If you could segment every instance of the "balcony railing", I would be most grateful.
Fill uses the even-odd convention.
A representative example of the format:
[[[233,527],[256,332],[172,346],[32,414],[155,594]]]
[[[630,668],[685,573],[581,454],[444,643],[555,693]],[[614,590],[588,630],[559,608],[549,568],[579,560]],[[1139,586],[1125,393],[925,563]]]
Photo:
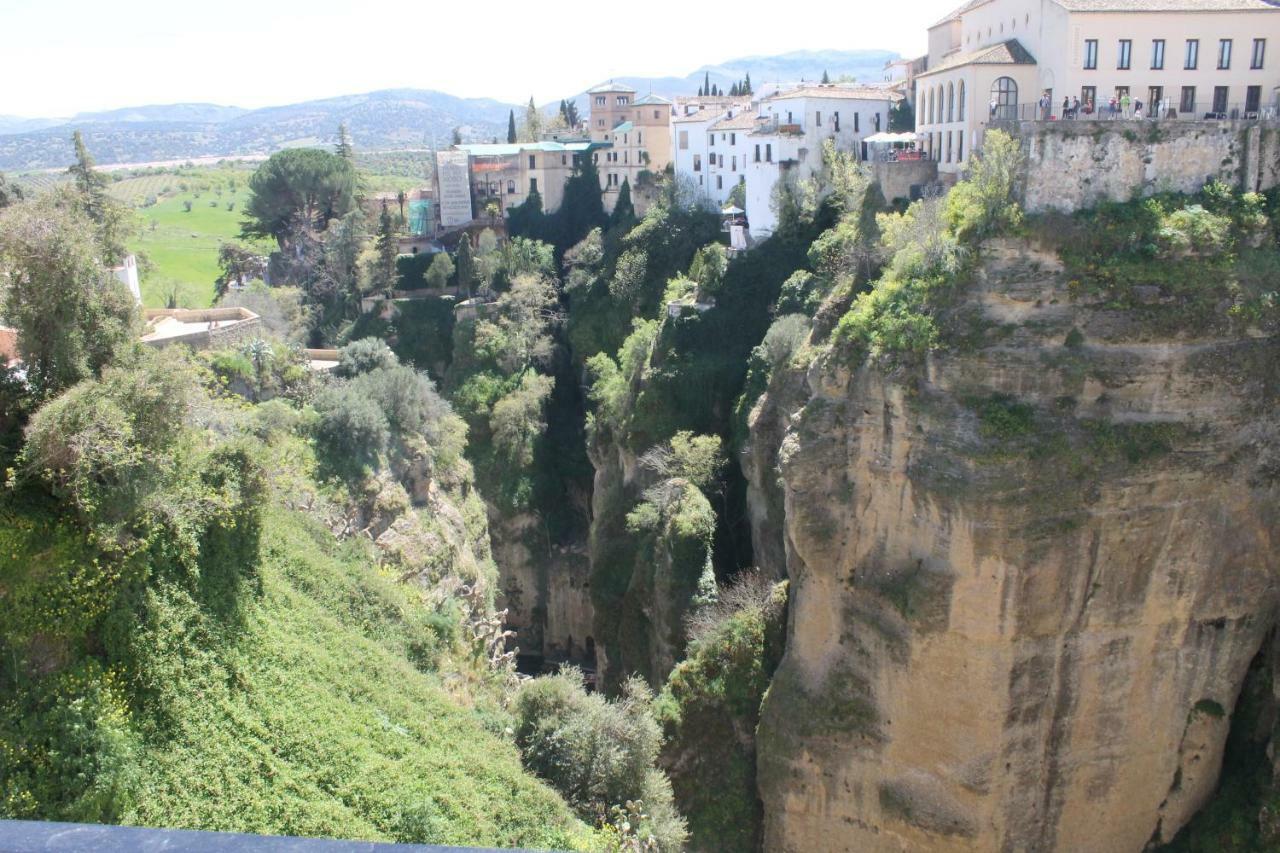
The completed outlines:
[[[1140,113],[1133,101],[1126,112],[1117,105],[1113,111],[1109,103],[1097,104],[1091,113],[1084,105],[1064,111],[1060,102],[1047,110],[1034,103],[998,106],[991,114],[990,123],[1037,121],[1215,121],[1272,121],[1280,119],[1280,112],[1275,105],[1258,105],[1240,102],[1222,104],[1202,101],[1186,104],[1164,101],[1153,110],[1145,101]]]
[[[411,844],[398,844],[253,835],[246,834],[46,822],[0,820],[0,849],[7,853],[93,853],[162,850],[168,853],[484,853],[481,849]]]

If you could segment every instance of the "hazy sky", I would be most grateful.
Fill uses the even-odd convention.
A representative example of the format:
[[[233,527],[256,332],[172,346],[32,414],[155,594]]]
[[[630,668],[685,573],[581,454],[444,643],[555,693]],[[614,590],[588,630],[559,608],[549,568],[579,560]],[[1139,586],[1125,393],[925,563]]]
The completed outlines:
[[[0,0],[0,113],[40,118],[150,103],[205,102],[255,107],[396,87],[431,88],[462,96],[485,96],[520,102],[534,95],[540,103],[566,96],[614,75],[684,75],[703,65],[737,57],[804,49],[883,48],[914,56],[925,52],[925,28],[960,0],[913,0],[896,4],[863,0],[819,0],[803,3],[654,0],[600,3],[595,13],[590,2],[511,2],[507,0],[205,0]]]

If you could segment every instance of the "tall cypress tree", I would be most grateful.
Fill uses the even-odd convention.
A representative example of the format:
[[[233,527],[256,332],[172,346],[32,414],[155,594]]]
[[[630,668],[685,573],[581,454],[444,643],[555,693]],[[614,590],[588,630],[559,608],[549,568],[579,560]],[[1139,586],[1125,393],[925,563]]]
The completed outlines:
[[[611,230],[620,226],[627,231],[636,224],[637,219],[631,197],[631,193],[628,180],[624,177],[613,212],[609,219],[609,226]]]
[[[704,92],[708,95],[712,95],[711,86],[709,76],[709,72],[706,72],[704,79],[704,83],[703,88]]]
[[[515,117],[513,108],[509,113],[509,122],[507,134],[507,142],[510,144],[517,142],[517,135]]]
[[[823,76],[822,74],[821,84],[828,84],[831,82],[827,70],[824,69]]]
[[[395,286],[397,273],[396,262],[398,255],[398,248],[394,226],[388,207],[384,201],[382,206],[376,240],[376,248],[378,260],[378,271],[382,286],[387,296],[391,296]]]
[[[745,75],[744,86],[745,90],[745,94],[751,95],[753,92],[749,72]]]
[[[345,122],[340,122],[338,129],[338,139],[335,148],[335,153],[346,161],[354,166],[354,146]]]
[[[462,289],[469,298],[476,280],[476,268],[472,254],[469,236],[464,234],[458,249],[455,261],[455,265],[457,281],[457,286]]]

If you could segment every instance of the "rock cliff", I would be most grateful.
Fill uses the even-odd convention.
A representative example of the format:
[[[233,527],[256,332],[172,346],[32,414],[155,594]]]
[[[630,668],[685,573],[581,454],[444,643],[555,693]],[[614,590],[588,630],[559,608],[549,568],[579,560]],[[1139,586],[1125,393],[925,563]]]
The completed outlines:
[[[764,703],[758,745],[766,850],[1133,851],[1171,837],[1213,793],[1236,696],[1277,615],[1276,545],[1278,348],[1275,339],[1207,319],[1200,326],[1160,323],[1161,293],[1137,311],[1079,295],[1055,254],[1009,239],[990,242],[954,313],[969,331],[962,342],[914,367],[855,366],[837,351],[820,356],[807,370],[776,380],[754,416],[761,429],[746,459],[760,558],[783,552],[792,589],[785,655]]]

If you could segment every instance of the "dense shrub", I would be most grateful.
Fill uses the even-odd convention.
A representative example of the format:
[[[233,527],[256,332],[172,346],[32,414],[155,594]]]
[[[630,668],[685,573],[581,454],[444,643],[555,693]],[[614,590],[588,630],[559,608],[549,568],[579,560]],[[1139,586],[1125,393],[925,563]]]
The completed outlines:
[[[336,469],[374,465],[386,449],[391,434],[388,419],[376,401],[349,385],[342,385],[322,390],[317,396],[314,406],[319,416],[316,433],[317,444],[322,455]]]
[[[399,365],[399,359],[383,340],[371,337],[357,340],[347,344],[339,349],[339,362],[334,371],[335,375],[349,378],[381,368],[392,368]]]
[[[606,822],[612,808],[634,801],[642,801],[650,823],[640,828],[642,836],[651,836],[661,851],[683,850],[686,828],[672,805],[670,783],[656,765],[662,735],[652,716],[652,694],[640,679],[629,680],[619,701],[610,701],[598,694],[587,694],[582,686],[580,673],[571,669],[560,674],[527,681],[516,697],[514,711],[516,719],[515,737],[526,766],[560,791],[579,815],[598,824]]]

